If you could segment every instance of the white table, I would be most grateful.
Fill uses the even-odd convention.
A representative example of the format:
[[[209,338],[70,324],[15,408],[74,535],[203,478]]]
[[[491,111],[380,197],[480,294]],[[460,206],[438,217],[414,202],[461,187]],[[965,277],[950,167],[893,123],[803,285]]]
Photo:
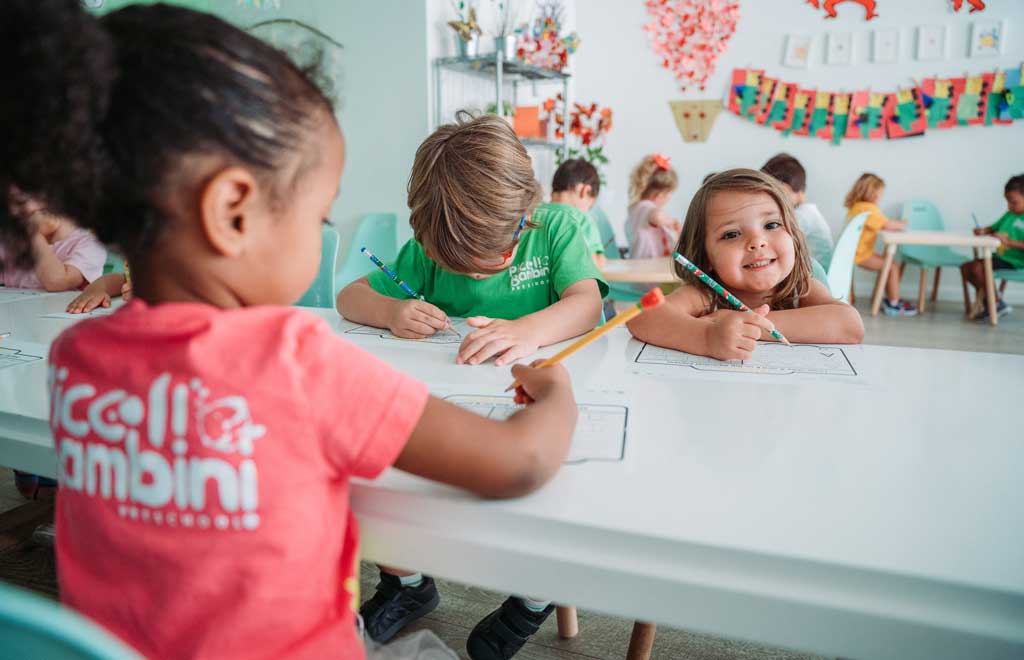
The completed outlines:
[[[605,267],[600,271],[603,277],[607,282],[654,283],[671,283],[680,281],[673,271],[672,259],[667,257],[659,258],[631,259],[607,259]]]
[[[1024,651],[1024,437],[1012,412],[1024,387],[1024,356],[867,346],[846,349],[860,376],[817,379],[713,373],[632,362],[641,346],[622,330],[568,359],[579,402],[616,397],[630,406],[624,459],[566,466],[551,483],[527,498],[487,502],[460,491],[391,470],[375,482],[355,483],[351,501],[361,523],[364,557],[506,592],[535,594],[610,614],[830,655],[866,659],[1022,658]],[[45,364],[0,370],[0,463],[54,475],[52,447],[46,427]],[[455,366],[453,346],[417,346],[372,335],[345,335],[429,384],[435,392],[472,391],[498,395],[511,380],[505,368]],[[340,333],[353,327],[327,310],[319,310]],[[1006,414],[977,414],[982,407]]]
[[[878,275],[873,294],[871,311],[873,316],[878,315],[885,284],[897,249],[901,245],[911,245],[965,247],[974,248],[976,257],[980,254],[984,262],[987,300],[990,310],[996,310],[995,291],[991,259],[992,251],[998,248],[1001,244],[999,240],[991,236],[980,236],[928,231],[880,231],[879,235],[885,247],[885,261]],[[990,323],[996,326],[998,315],[993,312],[989,316]],[[965,307],[969,306],[967,283],[964,284]],[[923,303],[923,292],[919,297],[919,304]],[[922,279],[920,291],[924,291],[924,280]]]

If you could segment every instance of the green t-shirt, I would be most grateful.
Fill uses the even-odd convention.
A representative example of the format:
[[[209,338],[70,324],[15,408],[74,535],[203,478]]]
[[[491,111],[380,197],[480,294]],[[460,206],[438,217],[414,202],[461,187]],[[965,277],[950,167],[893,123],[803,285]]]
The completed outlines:
[[[1019,241],[1024,241],[1024,214],[1014,214],[1008,211],[990,227],[994,233],[1006,233],[1010,240]],[[1014,267],[1024,269],[1024,250],[1013,248],[1005,248],[999,256],[1006,261],[1014,265]]]
[[[420,244],[412,238],[403,246],[391,268],[400,279],[450,316],[465,317],[478,315],[513,320],[541,310],[558,301],[566,288],[580,280],[596,279],[603,299],[609,289],[594,265],[589,251],[583,239],[578,210],[561,205],[546,204],[537,208],[530,219],[539,226],[523,231],[513,263],[506,270],[481,280],[444,270],[428,257]],[[375,270],[368,277],[371,287],[379,293],[396,298],[408,297],[383,271]]]
[[[596,222],[591,216],[570,205],[559,203],[550,202],[542,205],[540,208],[545,208],[549,209],[553,212],[562,212],[571,216],[580,224],[582,236],[589,252],[592,254],[604,254],[604,248]]]

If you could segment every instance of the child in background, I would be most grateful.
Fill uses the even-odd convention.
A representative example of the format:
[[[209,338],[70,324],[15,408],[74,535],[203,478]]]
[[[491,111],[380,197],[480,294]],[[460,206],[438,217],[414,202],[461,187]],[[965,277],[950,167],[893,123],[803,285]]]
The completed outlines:
[[[665,304],[634,319],[627,325],[635,338],[661,346],[724,360],[750,360],[758,341],[773,341],[770,331],[777,328],[791,342],[860,343],[865,329],[856,309],[834,299],[825,286],[812,277],[809,257],[786,193],[773,178],[759,171],[738,169],[719,173],[700,188],[691,201],[676,251],[685,256],[752,309],[755,313],[734,310],[680,264],[674,267],[685,284],[668,297]]]
[[[580,212],[578,220],[581,226],[583,237],[594,262],[598,269],[603,269],[606,263],[603,243],[595,220],[587,215],[593,207],[600,191],[600,175],[592,164],[582,159],[569,159],[561,164],[553,175],[552,184],[551,205],[559,205],[562,211],[570,212],[566,207],[572,207]]]
[[[630,249],[629,257],[634,259],[670,256],[672,247],[676,242],[682,228],[679,222],[665,213],[664,207],[678,186],[677,174],[669,164],[669,159],[659,154],[645,156],[632,172],[630,179],[630,204],[625,227]]]
[[[867,270],[877,272],[882,269],[885,259],[883,255],[873,251],[878,231],[903,231],[910,222],[906,220],[890,220],[881,211],[878,206],[885,189],[885,182],[879,177],[870,173],[865,173],[860,176],[846,196],[844,203],[848,210],[847,222],[862,212],[869,213],[858,244],[854,259],[855,264]],[[902,265],[894,262],[885,283],[885,297],[883,303],[883,311],[890,316],[913,316],[917,314],[916,307],[899,296]]]
[[[0,274],[0,285],[14,288],[37,289],[52,292],[70,291],[80,289],[101,276],[106,257],[106,250],[93,234],[77,227],[69,219],[49,212],[39,203],[33,200],[23,201],[25,197],[16,190],[11,190],[10,196],[26,215],[26,221],[30,230],[30,244],[35,266],[29,269],[17,268],[6,256],[4,246],[0,244],[0,263],[4,264]]]
[[[389,465],[490,497],[511,497],[536,489],[555,473],[567,454],[577,412],[566,371],[515,366],[512,375],[524,385],[516,400],[532,403],[506,421],[487,419],[428,395],[427,388],[342,339],[323,320],[291,306],[315,279],[321,252],[321,227],[336,195],[344,159],[344,141],[327,98],[282,52],[210,14],[168,5],[131,5],[94,19],[74,0],[8,0],[0,5],[0,26],[15,25],[0,42],[0,65],[19,94],[0,96],[0,144],[20,140],[21,160],[0,159],[0,178],[44,199],[53,199],[131,262],[134,298],[115,315],[85,320],[66,330],[51,346],[51,423],[60,464],[56,551],[62,600],[136,648],[144,657],[197,659],[362,658],[352,605],[359,531],[348,503],[351,477],[373,478]],[[55,176],[26,166],[53,157],[46,147],[52,131],[72,132],[95,149],[60,154],[76,161],[77,177]],[[85,411],[104,410],[102,423]]]
[[[125,274],[112,272],[105,274],[84,288],[81,294],[69,303],[66,309],[67,313],[87,313],[99,307],[110,308],[113,297],[120,296],[127,302],[131,297],[131,286]]]
[[[995,235],[1000,241],[1004,249],[1000,253],[991,257],[992,269],[1024,269],[1024,173],[1010,178],[1003,189],[1007,205],[1007,211],[991,226],[974,229],[975,235]],[[976,259],[962,265],[961,270],[965,279],[973,285],[982,297],[985,287],[985,278],[984,263],[982,259]],[[999,295],[997,290],[997,301],[996,314],[1001,317],[1013,310]],[[983,310],[978,316],[976,320],[988,322],[991,311],[986,298]]]
[[[780,153],[770,159],[760,169],[781,182],[788,195],[798,224],[804,235],[806,244],[812,257],[827,271],[829,267],[834,247],[830,228],[816,205],[807,201],[806,194],[806,170],[796,158],[786,153]]]
[[[408,200],[414,237],[401,248],[392,271],[429,302],[409,298],[389,277],[377,270],[345,287],[337,297],[337,310],[348,320],[389,329],[397,336],[419,338],[444,329],[449,316],[467,317],[467,323],[478,329],[465,336],[456,359],[459,364],[479,364],[496,355],[496,364],[508,364],[544,346],[587,332],[600,321],[602,296],[607,292],[583,239],[578,210],[561,204],[537,205],[541,194],[528,153],[507,122],[492,114],[473,119],[461,112],[456,123],[440,127],[417,149],[409,184]],[[432,611],[440,601],[436,586],[429,576],[382,566],[376,594],[360,608],[369,634],[379,641],[387,641],[406,625]],[[555,608],[548,601],[511,597],[474,627],[467,644],[472,659],[508,658],[524,644]]]

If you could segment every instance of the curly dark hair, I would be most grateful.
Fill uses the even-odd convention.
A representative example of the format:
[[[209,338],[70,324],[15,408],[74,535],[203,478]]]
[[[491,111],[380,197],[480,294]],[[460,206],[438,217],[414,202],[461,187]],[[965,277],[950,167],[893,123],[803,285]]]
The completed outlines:
[[[1024,174],[1011,177],[1006,183],[1004,187],[1004,195],[1013,192],[1024,195]]]
[[[4,0],[0,5],[0,73],[10,91],[0,98],[0,191],[7,203],[0,203],[0,235],[12,259],[24,264],[28,259],[26,220],[16,199],[19,191],[96,233],[99,239],[133,258],[144,253],[169,223],[164,195],[184,156],[217,155],[228,164],[245,165],[272,184],[276,195],[284,189],[277,170],[297,152],[324,109],[331,117],[331,104],[312,81],[309,72],[298,69],[283,52],[212,15],[167,5],[133,5],[96,19],[84,11],[78,0]]]

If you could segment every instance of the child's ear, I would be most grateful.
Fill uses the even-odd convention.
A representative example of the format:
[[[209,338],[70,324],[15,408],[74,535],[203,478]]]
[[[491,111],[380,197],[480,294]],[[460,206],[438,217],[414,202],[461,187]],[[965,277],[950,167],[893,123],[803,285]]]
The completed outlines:
[[[578,193],[580,197],[586,199],[595,197],[594,196],[592,191],[592,187],[588,184],[579,184]]]
[[[246,233],[249,230],[257,207],[257,197],[258,183],[248,170],[238,167],[229,167],[220,171],[205,184],[200,193],[200,204],[201,226],[204,234],[212,248],[221,255],[231,257],[239,256],[244,252]]]

